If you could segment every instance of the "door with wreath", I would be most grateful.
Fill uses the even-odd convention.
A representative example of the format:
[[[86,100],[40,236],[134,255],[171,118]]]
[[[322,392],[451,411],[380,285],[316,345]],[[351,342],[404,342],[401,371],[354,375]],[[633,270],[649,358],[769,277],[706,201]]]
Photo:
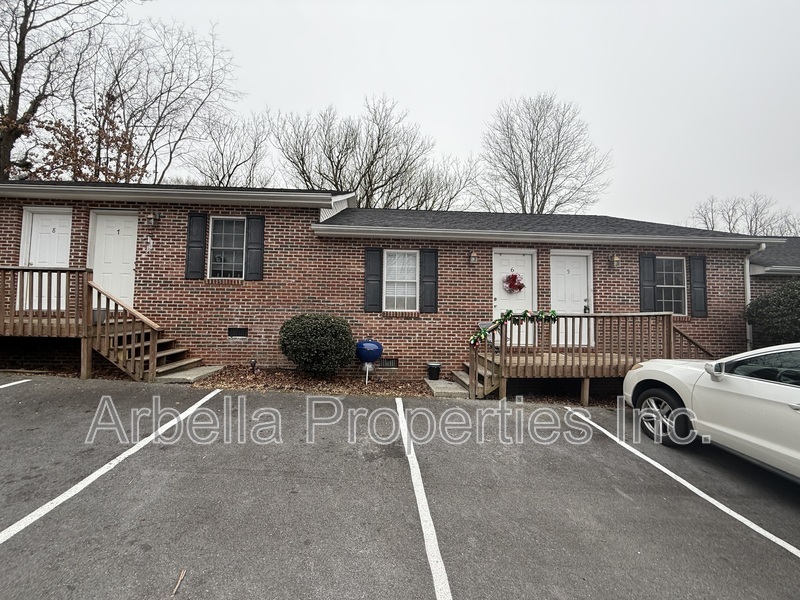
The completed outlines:
[[[497,319],[509,310],[519,314],[526,310],[537,311],[536,300],[536,285],[534,268],[535,262],[535,255],[534,251],[510,250],[500,250],[496,249],[493,253],[493,319]],[[519,345],[535,345],[535,324],[530,323],[526,326],[514,326],[510,328],[512,342]]]

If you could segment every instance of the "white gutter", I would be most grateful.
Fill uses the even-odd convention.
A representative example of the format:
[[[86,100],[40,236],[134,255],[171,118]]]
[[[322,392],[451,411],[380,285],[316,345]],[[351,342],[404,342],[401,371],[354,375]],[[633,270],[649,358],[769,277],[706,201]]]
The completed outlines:
[[[300,190],[261,190],[257,189],[189,187],[168,187],[144,185],[85,185],[68,185],[48,184],[44,185],[4,183],[0,185],[0,197],[36,200],[84,200],[134,202],[159,202],[204,205],[208,204],[264,206],[286,206],[320,208],[331,207],[333,201],[331,192],[323,192]]]
[[[764,267],[761,274],[784,275],[800,275],[800,266],[785,266],[773,265],[775,266]]]
[[[762,251],[766,248],[766,243],[762,242],[757,249],[751,251],[744,259],[744,272],[745,302],[745,307],[751,302],[751,287],[750,280],[751,276],[750,261],[752,256]],[[753,350],[752,329],[752,325],[748,323],[746,325],[746,346],[748,351]]]
[[[683,247],[732,248],[752,249],[754,244],[765,244],[775,239],[757,237],[734,238],[722,237],[706,237],[662,236],[536,232],[471,230],[456,230],[421,228],[351,226],[347,225],[330,225],[322,223],[312,225],[312,229],[321,237],[340,237],[454,240],[463,241],[573,243],[616,245],[658,245]]]

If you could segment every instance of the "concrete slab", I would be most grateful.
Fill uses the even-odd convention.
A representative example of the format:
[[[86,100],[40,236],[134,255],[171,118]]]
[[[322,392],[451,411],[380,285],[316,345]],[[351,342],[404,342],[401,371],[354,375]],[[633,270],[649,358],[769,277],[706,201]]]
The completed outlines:
[[[201,366],[159,376],[156,377],[156,383],[175,384],[190,384],[203,379],[225,368],[219,365],[204,365]]]
[[[448,380],[431,380],[426,378],[425,381],[428,386],[431,390],[434,397],[455,398],[468,398],[469,396],[468,390],[459,384]]]

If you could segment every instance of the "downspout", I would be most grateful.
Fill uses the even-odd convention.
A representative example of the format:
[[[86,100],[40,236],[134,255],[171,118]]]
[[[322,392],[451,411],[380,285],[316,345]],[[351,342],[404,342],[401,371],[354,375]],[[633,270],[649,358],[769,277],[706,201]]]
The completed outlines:
[[[762,251],[766,248],[766,244],[762,242],[757,249],[753,250],[745,257],[744,264],[745,306],[749,305],[751,298],[750,269],[750,258],[757,253]],[[752,332],[752,325],[748,323],[746,325],[746,342],[748,351],[753,349]]]

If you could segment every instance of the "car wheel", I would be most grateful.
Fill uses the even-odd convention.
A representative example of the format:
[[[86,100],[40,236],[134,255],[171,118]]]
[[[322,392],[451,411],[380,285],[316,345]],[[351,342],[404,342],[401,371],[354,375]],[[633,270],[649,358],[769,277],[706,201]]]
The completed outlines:
[[[681,400],[671,391],[661,388],[650,388],[639,394],[636,406],[639,411],[638,417],[642,431],[649,437],[665,445],[672,446],[680,445],[675,440],[687,439],[691,428],[691,425],[687,415],[682,414],[674,415],[676,410],[685,408]]]

